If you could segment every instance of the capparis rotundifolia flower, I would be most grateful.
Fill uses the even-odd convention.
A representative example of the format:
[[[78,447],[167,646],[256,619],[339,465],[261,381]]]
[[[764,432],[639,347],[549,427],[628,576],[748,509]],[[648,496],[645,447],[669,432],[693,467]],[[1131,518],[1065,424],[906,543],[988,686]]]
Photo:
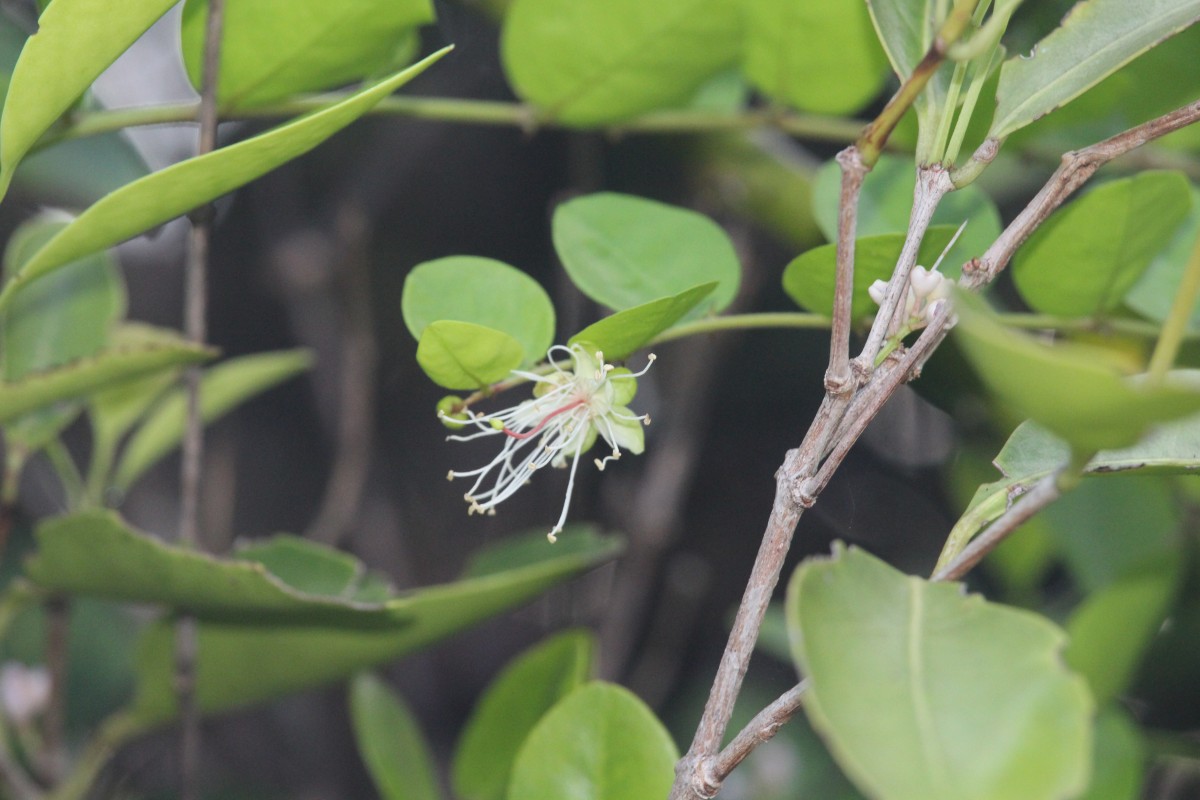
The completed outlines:
[[[547,537],[553,543],[561,532],[569,510],[579,459],[601,438],[611,447],[611,454],[593,461],[601,471],[608,462],[619,459],[623,449],[638,455],[644,450],[644,426],[650,423],[648,414],[636,415],[627,406],[636,393],[636,378],[646,373],[655,357],[652,353],[645,368],[636,373],[605,362],[602,353],[578,344],[552,346],[547,355],[548,372],[543,373],[514,370],[513,374],[534,383],[533,397],[509,408],[487,414],[465,411],[463,416],[438,412],[442,421],[475,429],[471,434],[447,436],[450,441],[466,441],[497,436],[502,438],[501,452],[486,465],[471,471],[450,471],[447,479],[474,478],[474,483],[464,496],[469,505],[468,513],[494,514],[497,506],[518,491],[536,471],[548,465],[559,468],[571,466],[566,493],[559,519]]]

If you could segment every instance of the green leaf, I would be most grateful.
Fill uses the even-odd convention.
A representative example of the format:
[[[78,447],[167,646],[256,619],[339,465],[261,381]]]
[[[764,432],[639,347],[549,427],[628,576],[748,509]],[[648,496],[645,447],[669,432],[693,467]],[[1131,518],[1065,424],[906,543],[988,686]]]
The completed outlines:
[[[1121,481],[1092,489],[1086,485],[1078,488],[1040,515],[1058,522],[1060,544],[1085,588],[1091,589],[1108,582],[1129,563],[1174,549],[1159,531],[1169,534],[1178,522],[1168,515],[1160,519],[1158,511],[1171,507],[1164,488],[1156,484]],[[989,523],[1001,516],[1018,496],[1070,463],[1070,446],[1036,423],[1026,422],[1016,428],[994,461],[1004,478],[981,485],[949,535],[955,553]],[[1184,474],[1200,470],[1200,417],[1192,416],[1159,425],[1139,442],[1125,449],[1100,451],[1084,467],[1084,476],[1102,476],[1124,472]],[[1178,377],[1200,384],[1200,377],[1178,372]],[[1109,545],[1109,540],[1119,538],[1122,544],[1118,551]],[[1135,527],[1139,533],[1135,538],[1122,533]],[[1079,529],[1078,543],[1072,531]]]
[[[884,155],[865,178],[859,198],[855,236],[865,237],[883,234],[902,234],[908,232],[916,173],[911,157]],[[944,260],[940,270],[955,280],[961,273],[961,265],[970,258],[981,256],[1002,231],[1000,214],[991,198],[975,183],[945,195],[932,219],[932,225],[951,225],[956,229],[966,219],[967,224],[959,238]],[[813,211],[818,225],[829,242],[837,241],[838,211],[840,195],[841,168],[831,159],[819,168],[813,187]]]
[[[793,301],[812,312],[832,316],[836,277],[836,245],[831,243],[809,250],[792,260],[785,268],[782,281],[784,290]],[[851,317],[855,321],[874,314],[879,309],[867,292],[875,280],[890,280],[902,250],[905,238],[904,234],[886,234],[859,238],[855,243],[854,284]],[[923,264],[932,265],[953,236],[956,229],[947,225],[928,228],[919,250],[918,261]]]
[[[311,367],[312,357],[306,350],[293,350],[251,355],[231,359],[206,370],[202,378],[200,397],[200,413],[205,424],[214,421],[248,400]],[[112,486],[123,492],[161,458],[179,446],[184,433],[187,401],[184,390],[178,389],[169,394],[142,423],[128,443],[112,479]]]
[[[619,311],[683,292],[711,280],[719,283],[710,302],[693,312],[692,316],[724,310],[734,298],[740,281],[740,262],[726,233],[710,219],[698,213],[633,196],[613,193],[599,193],[577,198],[555,208],[552,225],[553,243],[572,281],[585,294],[600,304]]]
[[[791,0],[764,0],[746,5],[747,19],[745,73],[750,82],[767,96],[805,111],[829,114],[848,114],[859,110],[879,93],[886,77],[886,60],[878,44],[866,7],[862,3],[798,2]]]
[[[1034,309],[1045,313],[1069,316],[1097,315],[1115,309],[1188,215],[1191,205],[1191,192],[1186,178],[1181,173],[1152,171],[1104,184],[1050,217],[1018,250],[1013,261],[1013,278],[1023,298]]]
[[[1191,209],[1184,223],[1179,226],[1161,251],[1152,261],[1139,280],[1125,295],[1125,303],[1129,308],[1148,319],[1162,323],[1168,318],[1183,278],[1191,251],[1200,235],[1200,188],[1192,184],[1190,188],[1191,198]],[[1200,330],[1200,306],[1192,311],[1188,324],[1190,330]]]
[[[396,627],[407,622],[407,615],[379,604],[361,603],[346,598],[347,586],[336,586],[347,556],[312,543],[281,536],[231,559],[220,559],[191,549],[174,546],[130,528],[112,511],[90,511],[46,520],[35,529],[38,551],[27,563],[27,576],[45,589],[121,601],[186,609],[203,621],[216,620],[245,625],[283,623],[371,628]],[[308,558],[299,563],[295,551],[306,546]],[[269,567],[285,563],[284,575],[276,575]]]
[[[161,170],[115,191],[90,207],[29,259],[21,273],[8,281],[0,295],[0,309],[9,303],[15,289],[85,255],[110,247],[226,194],[310,150],[370,110],[387,95],[422,72],[450,50],[445,48],[407,69],[330,106],[252,138]]]
[[[1088,0],[1077,4],[1063,20],[1062,24],[1039,42],[1031,54],[1010,59],[1002,65],[997,97],[997,107],[989,136],[1001,139],[1068,102],[1149,48],[1200,19],[1200,0]]]
[[[1182,580],[1183,564],[1177,553],[1170,553],[1092,594],[1073,612],[1066,626],[1070,642],[1065,654],[1067,664],[1086,679],[1098,704],[1105,705],[1114,700],[1127,689],[1150,642],[1163,625]]]
[[[430,0],[375,0],[344,3],[297,2],[293,0],[259,0],[249,3],[231,3],[224,13],[218,83],[218,99],[222,109],[244,109],[291,97],[300,93],[331,89],[378,73],[390,64],[398,44],[414,27],[433,21],[434,15]],[[200,86],[208,5],[207,0],[188,0],[184,8],[181,31],[184,63],[193,86]]]
[[[19,293],[0,321],[3,343],[0,353],[3,380],[12,381],[32,372],[62,365],[79,358],[93,355],[105,345],[109,331],[126,310],[124,285],[114,260],[108,253],[100,253],[69,265],[53,278]],[[4,275],[15,273],[33,252],[65,226],[65,222],[36,219],[21,225],[10,239],[4,257]]]
[[[1141,731],[1126,711],[1115,705],[1101,710],[1096,719],[1094,749],[1092,761],[1094,767],[1090,785],[1078,800],[1138,800],[1142,795],[1141,791],[1144,773],[1145,747]]]
[[[673,781],[678,753],[669,735],[650,709],[628,690],[612,684],[593,682],[572,692],[544,716],[525,741],[518,754],[507,796],[508,800],[660,800],[667,795]]]
[[[555,312],[549,297],[539,283],[527,274],[503,262],[475,256],[452,256],[422,263],[413,268],[405,280],[401,303],[404,320],[412,336],[419,340],[428,324],[442,320],[460,321],[488,327],[508,334],[520,343],[524,352],[523,363],[530,364],[542,359],[553,342],[555,323]]]
[[[462,733],[453,763],[452,782],[456,795],[467,800],[504,800],[518,750],[530,732],[547,711],[587,680],[591,673],[596,641],[588,631],[573,630],[559,634],[524,652],[504,669],[491,684],[477,704]]]
[[[85,208],[111,192],[148,174],[150,169],[123,130],[79,139],[68,139],[35,151],[22,159],[13,178],[13,185],[21,192],[21,196],[33,198],[42,204],[73,209]]]
[[[866,0],[878,36],[897,76],[903,81],[910,76],[929,50],[934,41],[940,22],[936,15],[938,10],[947,8],[947,4],[936,0]],[[947,91],[954,65],[948,60],[930,80],[914,104],[923,138],[932,135],[940,112],[947,102]]]
[[[1047,345],[1019,331],[1006,328],[989,312],[981,299],[959,292],[954,299],[960,322],[956,329],[957,341],[991,393],[1022,416],[1036,420],[1081,452],[1126,447],[1137,442],[1151,426],[1200,411],[1200,389],[1171,375],[1161,386],[1138,385],[1122,378],[1116,370],[1108,366],[1110,355],[1103,348],[1071,343]]]
[[[832,558],[806,561],[796,571],[788,588],[787,611],[797,663],[810,682],[804,705],[814,727],[823,735],[840,765],[868,796],[890,800],[1012,800],[1054,800],[1083,790],[1090,772],[1092,703],[1084,681],[1063,669],[1060,652],[1065,642],[1063,632],[1043,617],[964,595],[959,585],[931,583],[905,575],[860,550],[838,548]]]
[[[536,105],[542,117],[579,127],[615,122],[656,109],[683,105],[708,78],[735,63],[741,50],[741,12],[738,4],[729,0],[661,0],[649,4],[636,0],[608,0],[602,3],[571,0],[514,0],[504,22],[500,49],[505,71],[518,96]]]
[[[573,550],[546,544],[544,530],[498,545],[502,551],[518,550],[530,557],[520,562],[506,554],[495,557],[511,565],[505,571],[412,591],[385,601],[382,612],[358,612],[359,624],[305,625],[258,625],[201,623],[198,646],[205,655],[198,665],[197,701],[202,713],[217,713],[257,703],[349,676],[357,671],[397,659],[498,614],[529,602],[546,590],[613,557],[620,548],[619,541],[584,532],[571,532]],[[176,712],[174,685],[174,627],[165,621],[149,627],[140,644],[138,659],[138,688],[133,707],[136,718],[148,725],[168,722]],[[368,623],[381,613],[387,621],[376,627]],[[531,546],[535,539],[541,541],[541,548]]]
[[[148,28],[175,4],[176,0],[128,0],[115,5],[107,0],[60,0],[45,10],[39,20],[39,30],[27,40],[12,74],[0,122],[0,196],[4,193],[18,164],[42,135],[88,88],[95,79]],[[66,259],[74,260],[81,253]]]
[[[434,760],[418,722],[406,703],[379,678],[369,673],[356,675],[350,685],[349,702],[352,723],[359,751],[382,800],[439,800],[442,796],[438,786]]]
[[[420,337],[416,357],[420,366],[431,379],[443,387],[459,390],[478,389],[506,377],[523,363],[524,351],[520,342],[504,332],[476,324],[443,320],[427,325]]]
[[[210,349],[177,341],[161,341],[142,345],[116,346],[105,348],[93,356],[74,361],[64,366],[34,373],[14,382],[0,382],[0,426],[28,412],[65,400],[79,399],[127,380],[139,378],[166,369],[207,360],[215,354]]]
[[[585,328],[570,339],[570,343],[586,342],[595,345],[609,360],[623,360],[662,332],[673,326],[713,292],[718,283],[711,282],[692,288],[674,296],[664,298],[618,312],[602,319]]]

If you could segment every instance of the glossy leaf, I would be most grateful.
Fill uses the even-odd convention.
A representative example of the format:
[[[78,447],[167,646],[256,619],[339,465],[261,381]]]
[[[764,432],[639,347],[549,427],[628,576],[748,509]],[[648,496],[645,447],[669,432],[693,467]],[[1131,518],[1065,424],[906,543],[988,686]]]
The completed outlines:
[[[629,691],[617,685],[594,682],[575,690],[550,710],[527,737],[518,754],[507,796],[508,800],[660,800],[667,795],[673,781],[678,753],[669,735],[650,709]]]
[[[1087,597],[1065,625],[1071,641],[1065,654],[1067,664],[1086,679],[1098,704],[1105,705],[1126,691],[1151,640],[1163,625],[1183,577],[1183,564],[1174,552],[1145,566]]]
[[[517,753],[529,733],[547,711],[587,680],[592,670],[595,647],[595,638],[588,631],[574,630],[557,635],[526,651],[507,666],[493,681],[475,707],[464,729],[454,758],[452,780],[455,793],[464,800],[504,800]]]
[[[622,360],[649,342],[656,336],[674,325],[713,292],[717,285],[714,281],[692,288],[674,296],[664,298],[618,312],[594,323],[572,337],[570,343],[584,342],[592,344],[602,351],[607,359]]]
[[[1143,796],[1141,791],[1145,769],[1146,748],[1141,731],[1126,711],[1115,705],[1101,710],[1096,719],[1092,779],[1088,788],[1078,800],[1138,800]]]
[[[1021,332],[1005,328],[977,297],[958,292],[954,298],[960,321],[955,334],[964,352],[991,393],[1023,417],[1033,419],[1067,441],[1074,448],[1084,452],[1125,447],[1136,443],[1151,426],[1200,411],[1200,389],[1182,380],[1171,379],[1156,387],[1133,384],[1108,365],[1111,359],[1102,348],[1072,343],[1046,345]]]
[[[859,199],[855,234],[860,238],[885,234],[902,234],[908,231],[916,174],[912,158],[884,155],[865,178]],[[964,261],[983,254],[1002,231],[1000,214],[994,202],[978,185],[972,184],[946,195],[932,218],[932,225],[951,225],[956,229],[966,220],[967,225],[939,269],[945,274],[957,279]],[[817,172],[813,187],[813,213],[822,232],[830,243],[837,240],[838,211],[841,177],[841,171],[835,160],[829,160]]]
[[[1013,278],[1022,296],[1031,307],[1044,313],[1072,316],[1098,315],[1115,309],[1188,215],[1191,207],[1191,192],[1186,178],[1178,172],[1143,172],[1133,177],[1106,183],[1052,216],[1018,250],[1013,261]]]
[[[555,312],[549,297],[539,283],[527,274],[500,261],[474,256],[452,256],[422,263],[413,268],[405,280],[401,303],[404,320],[412,336],[419,340],[428,324],[442,320],[460,321],[488,327],[508,334],[522,345],[526,365],[542,359],[553,342],[555,325]]]
[[[0,309],[9,303],[14,289],[83,256],[113,246],[227,193],[307,152],[367,112],[390,93],[419,74],[449,51],[447,47],[413,66],[328,107],[285,124],[250,139],[177,164],[122,187],[90,207],[31,257],[20,274],[8,282],[0,294]]]
[[[344,555],[305,541],[283,536],[233,559],[222,559],[167,543],[132,529],[114,512],[91,511],[46,520],[36,530],[38,553],[27,563],[27,575],[45,589],[123,601],[187,609],[201,620],[219,620],[237,624],[298,623],[368,628],[395,627],[406,622],[407,615],[378,603],[360,603],[346,597],[351,581],[335,579],[344,572]],[[272,573],[268,566],[274,558],[292,566],[283,576]],[[308,558],[298,563],[295,548],[308,547]]]
[[[31,374],[12,382],[0,382],[0,426],[26,413],[65,400],[79,399],[127,380],[139,378],[167,369],[206,360],[215,355],[210,349],[177,341],[162,341],[142,345],[109,347],[90,357],[79,359],[64,366]]]
[[[736,294],[740,279],[739,260],[726,233],[702,214],[634,196],[611,193],[599,193],[577,198],[555,208],[552,229],[555,248],[573,282],[589,297],[603,305],[619,311],[683,292],[711,280],[718,283],[709,302],[702,304],[691,316],[725,309]]]
[[[836,245],[831,243],[809,250],[792,260],[783,271],[783,287],[788,296],[800,306],[812,312],[832,316],[836,277]],[[868,289],[875,280],[890,280],[904,244],[904,234],[886,234],[859,238],[855,244],[854,288],[852,301],[851,318],[857,320],[874,314],[879,308],[869,295]],[[956,228],[946,226],[936,226],[928,229],[922,242],[917,262],[931,266],[953,236]]]
[[[252,3],[232,3],[224,14],[218,87],[219,104],[223,109],[245,109],[303,93],[330,89],[374,75],[391,65],[398,42],[412,29],[435,19],[430,0],[375,0],[350,3],[297,3],[293,0],[258,0]],[[188,0],[184,8],[181,30],[184,63],[194,88],[200,85],[208,4],[206,0]]]
[[[1200,234],[1200,188],[1192,184],[1191,189],[1191,208],[1186,219],[1176,230],[1133,287],[1125,295],[1125,304],[1140,315],[1156,322],[1163,322],[1168,318],[1186,269],[1189,257]],[[1193,310],[1187,326],[1193,331],[1200,330],[1200,306]]]
[[[763,0],[746,4],[747,26],[744,71],[749,81],[770,98],[805,111],[829,114],[848,114],[859,110],[882,90],[887,71],[886,60],[880,48],[865,5],[861,3],[832,3],[821,0]]]
[[[423,371],[434,381],[444,387],[457,390],[479,389],[502,379],[524,362],[524,351],[520,342],[504,332],[476,324],[444,320],[431,323],[426,326],[419,340],[416,358]]]
[[[231,359],[206,370],[202,378],[200,397],[200,412],[205,424],[214,421],[248,400],[311,367],[312,357],[306,350],[294,350],[252,355]],[[186,395],[182,389],[177,389],[164,398],[138,428],[126,446],[112,481],[113,486],[124,492],[148,469],[164,456],[179,446],[183,436],[186,418]]]
[[[8,185],[18,164],[42,135],[88,88],[97,77],[146,30],[175,4],[176,0],[127,0],[116,5],[106,0],[63,0],[48,7],[39,20],[39,30],[27,40],[13,72],[0,121],[0,196]],[[86,253],[79,253],[65,260],[70,261]]]
[[[620,542],[579,529],[562,533],[562,541],[572,540],[571,550],[547,545],[543,531],[492,547],[499,551],[488,558],[510,564],[504,571],[413,591],[389,599],[382,605],[389,622],[375,629],[367,625],[271,626],[201,623],[198,643],[205,656],[199,664],[197,698],[202,713],[215,713],[231,710],[346,677],[362,669],[385,663],[430,645],[450,635],[510,609],[525,604],[548,589],[613,557],[620,548]],[[138,688],[134,703],[134,716],[148,725],[166,722],[175,715],[173,625],[164,621],[148,629],[140,645],[138,659]],[[524,554],[521,560],[508,556],[509,549]],[[541,541],[541,548],[532,546],[534,539]]]
[[[1002,66],[997,96],[997,108],[989,135],[1001,139],[1071,100],[1158,42],[1200,19],[1200,0],[1085,0],[1074,7],[1059,27],[1039,42],[1031,54],[1010,59]]]
[[[429,747],[414,715],[402,698],[391,690],[382,680],[370,673],[361,673],[351,681],[349,700],[351,719],[359,751],[382,800],[439,800],[442,796],[437,783],[435,764]]]
[[[960,586],[930,583],[901,573],[860,550],[838,548],[831,559],[810,560],[799,566],[788,587],[787,612],[797,664],[810,681],[804,709],[844,770],[869,796],[891,800],[1009,800],[1054,800],[1083,790],[1090,772],[1092,703],[1083,680],[1062,668],[1060,651],[1065,643],[1063,632],[1043,617],[963,595]]]
[[[517,94],[536,106],[541,116],[578,127],[615,122],[655,109],[683,105],[708,78],[735,63],[741,50],[741,16],[739,4],[730,0],[660,0],[651,4],[635,0],[607,0],[601,3],[566,0],[513,0],[502,30],[501,53],[505,71]]]

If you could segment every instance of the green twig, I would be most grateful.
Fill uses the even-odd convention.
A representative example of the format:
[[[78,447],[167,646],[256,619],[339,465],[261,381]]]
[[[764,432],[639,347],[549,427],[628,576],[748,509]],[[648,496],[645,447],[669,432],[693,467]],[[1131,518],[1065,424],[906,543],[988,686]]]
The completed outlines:
[[[1197,237],[1170,311],[1165,321],[1151,358],[1148,370],[1150,383],[1155,384],[1161,383],[1174,363],[1182,340],[1187,334],[1188,324],[1200,293],[1200,237]]]

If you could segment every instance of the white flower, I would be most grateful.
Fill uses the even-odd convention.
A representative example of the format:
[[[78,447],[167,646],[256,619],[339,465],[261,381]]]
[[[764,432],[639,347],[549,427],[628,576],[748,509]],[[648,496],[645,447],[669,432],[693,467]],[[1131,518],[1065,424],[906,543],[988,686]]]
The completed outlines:
[[[6,715],[16,724],[23,725],[44,711],[50,700],[51,681],[48,671],[41,667],[29,667],[17,662],[7,662],[0,671],[0,702]]]
[[[466,441],[492,436],[503,436],[502,450],[490,463],[474,471],[450,471],[448,479],[474,477],[475,481],[463,497],[469,504],[469,513],[494,513],[495,507],[519,490],[537,470],[548,465],[564,468],[570,459],[570,476],[561,515],[547,538],[554,543],[567,517],[580,455],[590,449],[600,437],[612,447],[612,454],[594,462],[601,471],[609,461],[619,459],[622,448],[638,455],[644,450],[644,426],[650,423],[649,415],[636,415],[625,406],[636,394],[636,378],[648,371],[650,364],[636,374],[604,362],[602,352],[589,352],[578,343],[565,347],[558,344],[550,349],[547,358],[550,370],[547,374],[514,371],[514,375],[534,381],[534,397],[513,407],[489,414],[469,412],[465,420],[439,412],[441,419],[476,428],[474,434],[449,436],[447,440]],[[563,363],[555,360],[556,353],[565,357]]]
[[[904,299],[904,317],[909,330],[916,330],[926,325],[930,319],[951,295],[951,289],[955,282],[937,270],[946,254],[953,246],[966,226],[965,220],[956,232],[931,268],[917,265],[910,271],[908,286]],[[877,305],[882,305],[889,285],[887,281],[877,280],[868,288],[868,294]]]

